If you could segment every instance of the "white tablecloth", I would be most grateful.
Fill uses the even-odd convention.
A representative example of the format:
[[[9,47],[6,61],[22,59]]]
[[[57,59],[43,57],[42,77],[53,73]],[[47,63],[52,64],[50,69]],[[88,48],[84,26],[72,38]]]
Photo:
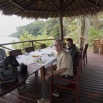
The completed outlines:
[[[22,54],[24,55],[20,55],[17,57],[17,61],[20,63],[23,63],[28,65],[32,64],[37,65],[41,65],[45,67],[46,68],[47,68],[52,65],[53,65],[53,64],[56,60],[56,55],[55,57],[56,53],[56,52],[53,47],[49,47],[47,48],[38,50],[28,53]],[[32,56],[39,56],[34,58],[35,57]]]

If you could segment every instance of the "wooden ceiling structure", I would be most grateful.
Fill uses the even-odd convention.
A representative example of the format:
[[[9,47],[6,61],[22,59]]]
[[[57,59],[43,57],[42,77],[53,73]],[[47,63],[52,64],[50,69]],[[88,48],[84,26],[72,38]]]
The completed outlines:
[[[90,14],[92,15],[97,13],[103,11],[103,0],[0,0],[0,10],[1,10],[3,14],[8,15],[17,15],[22,17],[31,18],[50,18],[55,17],[55,18],[59,17],[60,29],[60,37],[63,41],[63,30],[62,17],[69,17],[82,15],[86,15]]]

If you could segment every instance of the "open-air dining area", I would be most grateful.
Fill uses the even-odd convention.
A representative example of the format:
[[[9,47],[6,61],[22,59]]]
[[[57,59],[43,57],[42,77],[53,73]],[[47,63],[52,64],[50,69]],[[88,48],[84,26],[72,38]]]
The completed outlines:
[[[28,30],[27,32],[23,27],[17,28],[20,32],[20,34],[14,32],[16,38],[20,39],[18,41],[14,41],[10,43],[2,43],[0,44],[0,57],[3,58],[0,62],[0,103],[103,103],[103,39],[102,32],[103,34],[102,20],[103,16],[102,11],[103,13],[103,0],[0,0],[0,10],[3,15],[9,15],[7,16],[16,15],[25,18],[40,19],[44,19],[42,26],[37,23],[36,29],[33,29],[34,22],[27,26]],[[46,24],[50,24],[50,26],[47,25],[43,28],[39,28],[39,26],[43,27],[45,23],[44,24],[45,19],[50,19],[48,18],[53,18],[57,20],[53,21],[51,20]],[[12,45],[12,48],[9,48],[8,45]],[[97,13],[99,18],[97,22]],[[42,38],[42,40],[37,38],[35,37]],[[94,15],[94,21],[92,17],[92,16]],[[56,21],[58,24],[54,25]],[[1,52],[5,52],[3,55]],[[38,29],[38,32],[35,31]],[[73,18],[77,17],[77,19]],[[70,27],[69,22],[71,25]],[[101,15],[98,14],[101,13]]]

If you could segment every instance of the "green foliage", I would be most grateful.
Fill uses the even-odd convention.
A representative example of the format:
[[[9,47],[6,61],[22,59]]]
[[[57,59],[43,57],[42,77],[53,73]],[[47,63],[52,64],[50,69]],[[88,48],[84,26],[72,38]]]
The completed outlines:
[[[75,44],[76,44],[77,46],[79,46],[79,36],[77,31],[77,19],[76,18],[74,19],[74,18],[69,19],[69,21],[68,21],[69,23],[66,24],[67,25],[65,29],[66,29],[66,35],[65,38],[72,38]],[[67,24],[68,24],[68,25]]]
[[[20,38],[20,41],[28,40],[37,39],[37,40],[40,39],[45,39],[58,38],[59,36],[59,22],[58,24],[59,19],[57,18],[51,18],[49,19],[48,19],[44,21],[39,19],[25,26],[21,26],[17,27],[17,32],[12,34],[12,36]],[[78,20],[78,19],[74,17],[70,18],[65,17],[64,19],[63,17],[63,34],[65,38],[68,38],[69,37],[73,39],[74,42],[78,47],[79,45],[80,36],[82,33],[77,32],[81,30],[79,30],[80,29],[82,29],[81,25],[80,26],[77,24],[81,24]],[[96,24],[93,20],[94,20],[91,16],[90,20],[90,24],[89,26],[91,27],[89,32],[88,39],[89,44],[92,46],[92,40],[95,39],[99,38],[102,39],[103,37],[103,18],[102,20],[103,15],[99,15],[98,18],[99,19],[98,22],[98,27],[96,31],[93,27],[93,25]],[[21,48],[26,45],[28,44],[23,43],[25,44],[20,44],[16,46],[14,44],[14,48],[18,48],[17,47]],[[51,42],[46,42],[46,43],[48,46],[52,44]],[[39,48],[39,44],[36,43],[35,46],[36,44],[38,49]],[[83,31],[85,31],[84,28]],[[79,29],[78,28],[79,27],[80,28]],[[42,43],[44,43],[43,41]],[[27,31],[29,32],[26,32]]]
[[[32,40],[38,40],[49,39],[53,39],[53,37],[52,36],[48,36],[47,33],[47,31],[45,30],[42,35],[34,36],[27,31],[24,31],[24,33],[20,35],[20,41],[19,39],[20,42]],[[13,44],[12,48],[17,49],[21,49],[22,51],[25,47],[29,47],[32,46],[32,43],[27,42],[25,43]],[[48,46],[53,45],[53,42],[50,40],[46,41],[37,41],[40,42],[38,43],[36,42],[34,42],[34,45],[35,49],[36,49],[40,48],[40,44],[39,43],[41,43],[43,44],[44,43]],[[14,42],[14,41],[13,40],[13,42]]]
[[[90,46],[92,46],[92,43],[93,39],[103,39],[103,34],[102,36],[103,32],[103,31],[99,30],[95,30],[95,29],[91,27],[89,32],[88,39]]]
[[[35,36],[35,40],[39,40],[48,39],[54,39],[53,36],[49,36],[47,35],[47,31],[45,30],[42,35]],[[48,46],[53,45],[53,41],[51,40],[47,40],[49,41],[38,41],[39,43],[46,44]],[[40,48],[40,44],[36,43],[35,46],[37,49]]]
[[[39,35],[40,32],[39,31],[43,26],[44,28],[44,26],[46,22],[39,20],[37,20],[25,26],[20,26],[15,29],[18,31],[10,35],[13,37],[18,37],[18,39],[23,32],[23,30],[25,30],[29,32],[30,34],[35,35]]]
[[[21,42],[22,41],[33,40],[34,38],[34,36],[27,31],[23,31],[23,34],[20,35],[20,37],[19,41]],[[12,48],[17,49],[23,49],[25,47],[32,46],[31,42],[29,45],[28,42],[26,43],[21,43],[12,45]],[[14,41],[13,40],[13,42],[14,42]]]
[[[16,28],[17,30],[17,32],[10,35],[13,37],[18,37],[18,39],[23,32],[23,30],[25,30],[29,32],[31,34],[35,36],[40,35],[46,30],[47,31],[47,35],[52,35],[50,36],[58,37],[59,32],[58,19],[52,18],[53,19],[49,19],[45,21],[39,20],[39,19],[25,26],[20,26]]]

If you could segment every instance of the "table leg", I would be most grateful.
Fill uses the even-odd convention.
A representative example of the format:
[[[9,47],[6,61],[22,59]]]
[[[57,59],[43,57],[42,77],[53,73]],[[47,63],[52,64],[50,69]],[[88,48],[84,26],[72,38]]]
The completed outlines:
[[[45,68],[43,66],[40,70],[41,78],[41,80],[44,80],[45,78]]]

